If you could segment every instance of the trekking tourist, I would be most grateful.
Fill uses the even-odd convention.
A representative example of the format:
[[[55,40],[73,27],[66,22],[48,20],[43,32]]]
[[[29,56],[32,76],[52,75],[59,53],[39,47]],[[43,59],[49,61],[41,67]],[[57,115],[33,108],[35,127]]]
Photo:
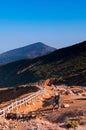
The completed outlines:
[[[58,94],[56,94],[54,98],[53,105],[53,112],[54,110],[56,105],[58,105],[58,111],[60,108],[60,93]]]

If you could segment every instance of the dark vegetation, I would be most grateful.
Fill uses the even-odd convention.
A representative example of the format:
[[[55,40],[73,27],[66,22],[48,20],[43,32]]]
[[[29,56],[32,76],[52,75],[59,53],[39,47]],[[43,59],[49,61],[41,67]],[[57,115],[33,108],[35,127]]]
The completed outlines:
[[[41,80],[44,80],[49,78],[53,78],[53,80],[49,83],[52,84],[58,84],[75,85],[79,85],[86,86],[86,41],[83,42],[69,47],[68,47],[61,49],[57,50],[54,52],[45,56],[40,57],[30,60],[28,59],[22,60],[4,65],[0,67],[0,87],[8,87],[25,84],[27,83],[34,82]]]
[[[36,92],[40,89],[35,86],[27,86],[25,87],[16,87],[16,89],[12,88],[10,88],[6,90],[0,90],[0,104],[7,101],[13,100],[21,96],[22,95],[27,94],[32,92]],[[9,96],[8,97],[8,95],[9,95]]]

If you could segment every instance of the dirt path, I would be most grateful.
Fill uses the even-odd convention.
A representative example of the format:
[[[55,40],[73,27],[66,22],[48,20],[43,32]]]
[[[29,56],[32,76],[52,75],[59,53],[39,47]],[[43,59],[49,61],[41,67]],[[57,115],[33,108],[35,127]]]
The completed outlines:
[[[13,111],[13,113],[17,113],[28,114],[30,112],[35,115],[35,119],[32,119],[28,121],[24,120],[24,122],[23,123],[20,119],[17,123],[16,120],[12,121],[11,119],[11,123],[12,123],[14,129],[11,130],[17,130],[15,129],[22,130],[32,130],[38,126],[42,130],[66,130],[63,125],[65,124],[63,123],[72,118],[74,119],[77,118],[85,117],[84,118],[86,122],[86,95],[82,96],[75,93],[69,93],[68,94],[69,90],[73,90],[73,87],[72,89],[64,87],[58,86],[56,90],[53,89],[53,87],[47,86],[45,86],[46,90],[44,94],[40,96],[35,99],[31,100],[33,101],[29,103],[29,104],[21,106],[19,109]],[[52,110],[52,105],[53,97],[56,91],[58,92],[59,90],[62,94],[61,95],[61,103],[64,104],[69,104],[69,107],[65,108],[61,108],[59,112],[56,105],[55,111]],[[74,87],[74,92],[79,91],[83,90],[82,88],[78,88],[77,86],[76,91]],[[80,126],[75,130],[82,130],[82,127]],[[83,126],[83,130],[85,130],[85,126]],[[21,128],[19,128],[19,123],[21,126]],[[31,129],[28,128],[28,124],[30,128],[31,126]],[[86,92],[85,90],[84,93]],[[25,129],[22,129],[23,128]]]

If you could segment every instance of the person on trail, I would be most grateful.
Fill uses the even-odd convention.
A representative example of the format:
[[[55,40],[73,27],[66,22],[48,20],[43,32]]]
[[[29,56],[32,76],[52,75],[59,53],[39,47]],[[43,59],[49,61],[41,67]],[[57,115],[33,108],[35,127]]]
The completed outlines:
[[[56,94],[54,98],[53,105],[53,112],[55,107],[57,104],[58,106],[58,111],[60,108],[60,93],[58,94]]]

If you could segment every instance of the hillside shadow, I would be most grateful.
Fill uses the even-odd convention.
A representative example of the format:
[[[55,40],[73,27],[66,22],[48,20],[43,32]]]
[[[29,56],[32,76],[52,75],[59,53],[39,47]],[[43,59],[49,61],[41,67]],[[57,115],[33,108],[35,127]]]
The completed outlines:
[[[43,103],[42,107],[46,107],[52,105],[53,101],[53,95],[52,97],[44,100]]]
[[[54,123],[59,123],[57,122],[61,123],[66,122],[69,118],[74,119],[72,118],[77,119],[79,119],[81,115],[82,117],[83,113],[84,112],[79,111],[81,112],[76,112],[75,114],[75,111],[70,111],[68,112],[55,114],[50,118],[50,116],[46,118],[51,122]]]
[[[17,98],[21,96],[21,95],[28,94],[32,92],[36,92],[40,89],[35,86],[27,86],[25,87],[16,87],[16,89],[14,88],[9,88],[5,90],[0,90],[0,104],[4,102],[5,102],[16,99]]]
[[[74,99],[77,100],[86,100],[86,98],[76,98],[78,99]]]

